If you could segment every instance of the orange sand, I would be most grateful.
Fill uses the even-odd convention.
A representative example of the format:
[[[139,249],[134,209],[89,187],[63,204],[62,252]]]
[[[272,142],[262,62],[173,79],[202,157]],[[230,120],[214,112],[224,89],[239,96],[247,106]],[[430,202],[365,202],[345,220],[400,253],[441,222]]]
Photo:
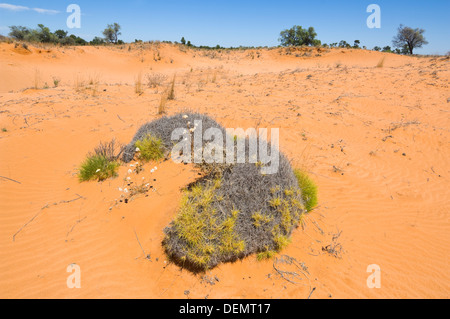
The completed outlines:
[[[449,258],[450,162],[449,58],[441,57],[419,58],[359,50],[298,51],[288,54],[280,49],[224,52],[183,50],[170,45],[103,48],[32,48],[30,52],[10,44],[0,44],[0,274],[0,298],[307,298],[314,287],[311,298],[449,298],[450,286]],[[306,168],[318,185],[320,206],[306,218],[304,227],[295,231],[290,245],[281,253],[294,257],[308,268],[309,275],[297,284],[289,283],[274,272],[272,260],[258,262],[254,255],[233,264],[223,264],[204,275],[220,279],[214,285],[166,261],[161,245],[163,229],[175,215],[183,187],[196,178],[197,172],[190,167],[169,162],[148,164],[142,176],[153,179],[157,191],[111,209],[128,167],[121,167],[119,178],[102,182],[78,183],[77,167],[98,142],[114,138],[127,144],[140,125],[155,118],[162,88],[146,88],[141,96],[135,93],[134,82],[140,72],[145,85],[145,75],[154,72],[176,75],[175,100],[166,104],[169,115],[188,109],[209,114],[226,127],[279,127],[281,148],[297,167]],[[81,289],[67,289],[67,265],[77,263],[81,269]],[[381,289],[369,289],[366,283],[370,263],[381,266]],[[323,250],[341,230],[341,235],[335,242],[341,244],[343,250],[338,259]],[[53,88],[53,77],[60,79],[58,88]],[[153,175],[149,171],[155,164],[159,168]],[[146,259],[139,243],[151,259]],[[376,67],[383,58],[384,66]]]

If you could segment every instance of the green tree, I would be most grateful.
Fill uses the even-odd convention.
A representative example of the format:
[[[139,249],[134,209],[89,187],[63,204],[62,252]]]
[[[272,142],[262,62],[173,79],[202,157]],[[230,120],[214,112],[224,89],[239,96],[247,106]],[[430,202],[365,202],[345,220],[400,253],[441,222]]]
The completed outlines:
[[[28,28],[21,26],[11,26],[9,27],[10,29],[9,36],[14,38],[18,40],[24,40],[27,35],[30,34],[30,30]]]
[[[184,37],[182,37],[180,43],[181,41],[181,44],[185,45],[186,43],[186,41]]]
[[[358,49],[360,48],[360,40],[355,40],[354,43],[353,48]]]
[[[61,30],[56,30],[54,33],[60,40],[66,38],[66,37],[68,33],[67,31]]]
[[[282,46],[303,46],[301,45],[312,46],[310,45],[316,46],[321,44],[320,40],[316,40],[317,34],[312,26],[307,29],[303,29],[302,26],[293,26],[292,28],[281,31],[279,40]]]
[[[89,43],[92,45],[100,45],[105,44],[105,40],[102,38],[98,37],[94,37],[94,39]]]
[[[42,24],[38,24],[38,28],[37,31],[39,35],[40,42],[47,43],[53,42],[57,42],[57,37],[55,34],[51,33],[50,29]]]
[[[118,36],[121,35],[121,26],[117,23],[113,23],[115,24],[109,24],[105,30],[104,29],[103,34],[104,36],[106,41],[117,44],[118,42]]]
[[[341,40],[338,45],[338,47],[343,48],[351,48],[351,45],[344,40]]]
[[[415,48],[420,48],[424,45],[428,44],[428,43],[423,35],[423,33],[426,31],[418,28],[414,29],[406,26],[400,25],[398,29],[398,32],[392,41],[395,48],[402,48],[407,47],[410,55],[412,55]]]

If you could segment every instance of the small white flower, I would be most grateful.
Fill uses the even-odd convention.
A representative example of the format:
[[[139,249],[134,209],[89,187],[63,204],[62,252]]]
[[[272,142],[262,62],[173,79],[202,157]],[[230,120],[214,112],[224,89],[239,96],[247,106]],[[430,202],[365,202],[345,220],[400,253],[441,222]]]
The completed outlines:
[[[140,149],[137,147],[135,151],[138,152],[140,152]]]
[[[131,177],[127,177],[127,180],[130,181],[131,179]]]
[[[145,177],[142,177],[142,180],[145,180]]]
[[[131,174],[132,172],[131,168],[130,170],[129,168],[128,173]]]
[[[128,193],[128,189],[126,187],[124,190],[125,193]]]
[[[154,169],[153,170],[152,168],[151,173],[154,173]]]
[[[188,127],[191,123],[192,122],[187,122]]]
[[[155,165],[154,170],[156,171],[158,169]]]
[[[130,167],[134,167],[134,165],[132,164],[130,164]]]
[[[97,173],[101,171],[101,169],[97,169],[96,172]]]
[[[118,189],[121,193],[123,190],[123,189],[119,187]]]
[[[149,187],[151,185],[148,183],[144,186]]]
[[[183,115],[183,119],[187,119],[189,117],[187,115]]]

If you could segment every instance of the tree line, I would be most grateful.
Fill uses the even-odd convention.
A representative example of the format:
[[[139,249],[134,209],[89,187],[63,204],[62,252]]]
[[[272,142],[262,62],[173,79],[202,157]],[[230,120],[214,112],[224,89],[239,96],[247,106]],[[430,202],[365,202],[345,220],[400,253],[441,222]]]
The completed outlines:
[[[108,43],[123,44],[124,42],[118,38],[121,33],[121,27],[118,23],[114,23],[107,26],[102,33],[104,37],[96,37],[91,41],[89,42],[82,38],[73,34],[69,35],[67,31],[61,29],[51,32],[50,29],[39,23],[36,29],[32,29],[21,26],[10,26],[10,31],[8,35],[16,40],[30,42],[49,43],[65,45],[100,45]]]
[[[121,27],[118,23],[108,24],[102,33],[104,37],[96,37],[90,42],[72,34],[68,36],[68,32],[60,29],[53,32],[42,24],[38,24],[38,28],[34,29],[30,29],[22,26],[10,26],[9,36],[20,41],[47,43],[52,43],[64,45],[100,45],[108,43],[119,44],[125,43],[119,39]],[[305,29],[301,26],[293,26],[292,28],[281,31],[279,41],[281,46],[314,46],[362,49],[368,49],[364,45],[362,48],[360,40],[355,40],[352,46],[344,40],[329,44],[323,44],[317,38],[317,33],[313,27]],[[414,29],[400,24],[397,33],[392,42],[394,49],[389,46],[382,47],[376,46],[372,49],[378,51],[389,52],[401,54],[413,54],[413,50],[422,46],[428,44],[423,34],[425,30],[418,28]],[[205,49],[225,49],[219,45],[215,47],[203,46],[195,46],[188,41],[182,36],[181,44],[190,47]]]
[[[279,41],[282,46],[317,46],[347,48],[352,48],[359,49],[361,44],[360,40],[355,40],[353,45],[349,44],[344,39],[339,42],[329,44],[322,44],[320,40],[316,39],[317,34],[312,26],[305,30],[302,26],[293,26],[292,28],[281,31]],[[400,25],[396,34],[392,42],[394,49],[389,46],[382,47],[376,46],[372,50],[378,51],[389,52],[401,54],[413,54],[413,49],[420,48],[424,45],[428,44],[423,34],[424,34],[425,30],[418,28],[414,29],[406,26]],[[362,49],[367,49],[364,45]]]

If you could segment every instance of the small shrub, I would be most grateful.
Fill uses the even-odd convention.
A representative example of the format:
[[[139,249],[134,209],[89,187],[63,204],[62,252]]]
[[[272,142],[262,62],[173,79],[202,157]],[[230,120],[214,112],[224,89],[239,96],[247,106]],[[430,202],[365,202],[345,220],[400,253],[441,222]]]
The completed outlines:
[[[135,81],[135,93],[140,95],[141,94],[143,93],[142,79],[142,75],[143,74],[139,73]]]
[[[301,222],[305,209],[298,181],[287,158],[280,153],[278,172],[274,174],[262,174],[260,166],[250,162],[230,164],[209,164],[203,163],[195,164],[202,172],[203,177],[191,184],[183,197],[177,216],[164,230],[165,234],[163,245],[169,258],[180,266],[195,272],[213,268],[223,262],[232,262],[252,254],[257,254],[257,258],[270,257],[287,246],[292,232]],[[173,144],[171,137],[174,129],[183,127],[198,120],[202,120],[201,133],[212,127],[219,129],[226,136],[226,130],[212,118],[202,114],[188,112],[174,115],[170,117],[162,117],[143,125],[137,132],[123,153],[123,161],[130,162],[135,155],[137,142],[145,139],[148,134],[160,138],[166,150],[170,150]],[[246,148],[247,153],[249,140],[245,138]]]
[[[146,134],[148,135],[142,139],[136,142],[135,145],[139,150],[139,158],[145,161],[152,161],[162,159],[164,156],[165,149],[161,139],[157,138],[150,134]]]
[[[146,79],[147,77],[147,85],[151,88],[155,88],[162,85],[167,79],[167,76],[163,74],[159,73],[154,73],[150,74],[147,74]]]
[[[119,159],[125,147],[116,145],[115,138],[109,142],[102,142],[95,148],[93,153],[89,153],[87,159],[82,164],[79,171],[79,178],[81,182],[85,181],[94,180],[102,181],[110,177],[117,177],[117,170],[120,165],[119,163]]]
[[[41,75],[40,70],[36,69],[35,68],[34,84],[34,89],[38,90],[40,85],[41,79]]]
[[[100,142],[100,143],[94,150],[95,155],[100,155],[104,157],[110,161],[118,161],[118,160],[122,153],[124,149],[124,145],[118,145],[115,140],[116,139],[113,139],[109,142]]]
[[[306,173],[300,170],[296,169],[294,173],[297,179],[299,187],[302,192],[302,198],[305,204],[305,208],[306,208],[308,212],[317,206],[318,202],[317,195],[317,186]]]
[[[257,254],[257,260],[260,261],[264,260],[265,259],[269,259],[273,258],[276,254],[278,252],[274,251],[265,251]]]
[[[60,80],[59,78],[53,77],[53,83],[55,88],[59,86]]]
[[[174,100],[175,98],[174,88],[175,86],[175,76],[174,76],[169,88],[167,96],[168,101],[169,100]]]
[[[158,108],[158,110],[157,114],[160,115],[164,114],[166,113],[166,109],[167,97],[164,93],[163,95],[162,93],[160,101]]]
[[[117,161],[110,161],[106,156],[100,155],[95,154],[91,155],[82,163],[79,174],[79,180],[82,182],[91,180],[95,180],[102,181],[110,177],[117,177],[117,170],[120,165]]]
[[[217,212],[211,204],[217,199],[216,195],[216,191],[220,186],[220,180],[216,180],[204,185],[197,184],[184,194],[179,212],[173,223],[172,230],[177,232],[180,239],[186,243],[186,248],[182,253],[181,260],[189,261],[195,268],[202,269],[207,269],[211,263],[217,263],[217,260],[234,255],[239,256],[245,249],[245,242],[241,240],[235,231],[236,221],[240,211],[233,210],[224,216],[221,212]],[[166,249],[171,250],[173,249],[168,240],[164,242]]]

